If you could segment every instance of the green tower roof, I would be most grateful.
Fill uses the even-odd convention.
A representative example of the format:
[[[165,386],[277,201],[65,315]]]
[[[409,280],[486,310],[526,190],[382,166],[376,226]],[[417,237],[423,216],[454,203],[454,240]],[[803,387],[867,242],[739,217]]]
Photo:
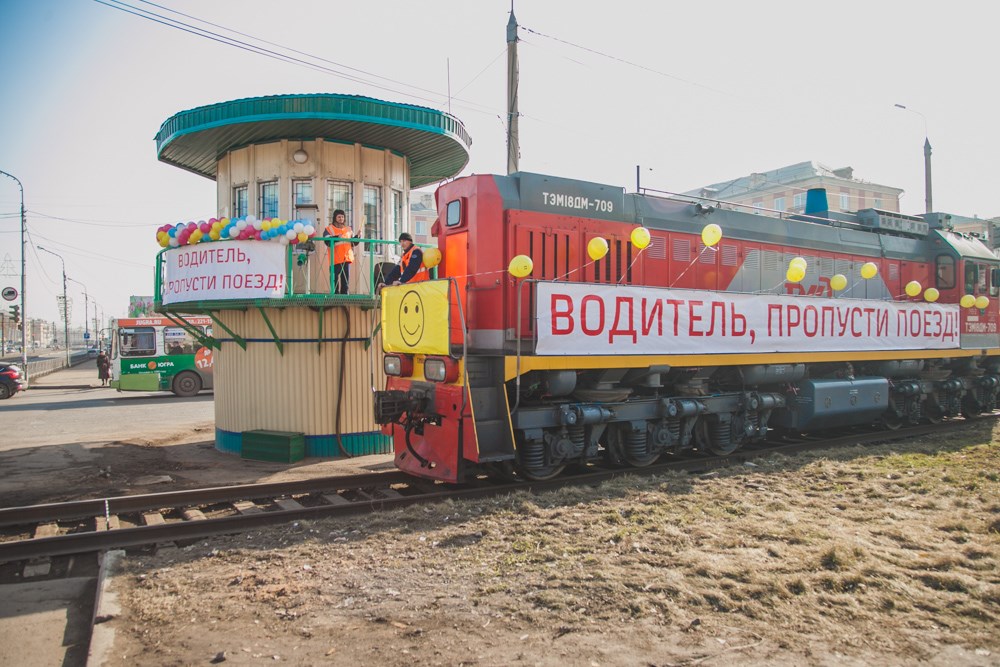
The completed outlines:
[[[424,107],[389,102],[366,97],[334,94],[303,94],[249,98],[219,103],[180,112],[165,121],[156,136],[158,160],[215,180],[219,158],[235,148],[284,139],[299,140],[321,139],[354,142],[390,149],[407,156],[410,164],[410,187],[415,188],[457,175],[467,163],[471,138],[460,121],[447,113]]]

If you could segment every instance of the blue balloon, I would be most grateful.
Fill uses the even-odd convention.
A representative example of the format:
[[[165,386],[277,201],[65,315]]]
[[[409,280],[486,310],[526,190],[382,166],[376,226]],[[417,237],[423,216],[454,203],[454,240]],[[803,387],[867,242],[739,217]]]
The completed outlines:
[[[177,228],[170,228],[167,233],[169,237],[175,237],[177,233]]]

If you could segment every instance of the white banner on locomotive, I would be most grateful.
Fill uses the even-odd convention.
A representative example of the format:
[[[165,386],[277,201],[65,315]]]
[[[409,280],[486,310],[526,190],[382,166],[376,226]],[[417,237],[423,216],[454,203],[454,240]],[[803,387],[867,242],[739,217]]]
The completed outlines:
[[[573,283],[537,283],[537,355],[594,355],[744,353],[950,349],[959,349],[960,319],[958,305],[714,292]]]

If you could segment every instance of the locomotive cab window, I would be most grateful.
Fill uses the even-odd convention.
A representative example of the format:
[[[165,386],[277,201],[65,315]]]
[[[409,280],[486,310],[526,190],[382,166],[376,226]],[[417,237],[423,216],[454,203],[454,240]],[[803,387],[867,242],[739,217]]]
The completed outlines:
[[[990,292],[990,296],[996,297],[996,296],[1000,295],[1000,269],[996,268],[991,269]]]
[[[938,289],[950,289],[954,288],[956,284],[955,275],[955,259],[948,255],[940,255],[936,258],[935,285]]]
[[[450,201],[447,205],[446,214],[446,225],[449,227],[459,226],[462,222],[462,210],[461,199]]]

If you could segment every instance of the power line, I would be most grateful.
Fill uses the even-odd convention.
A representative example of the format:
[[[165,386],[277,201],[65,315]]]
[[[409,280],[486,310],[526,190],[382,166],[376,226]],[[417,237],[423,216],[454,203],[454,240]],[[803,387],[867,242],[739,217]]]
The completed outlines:
[[[80,249],[75,246],[71,246],[60,241],[41,235],[36,232],[35,236],[51,244],[58,246],[60,250],[70,255],[87,258],[99,258],[119,264],[149,269],[151,265],[121,259],[117,257],[102,254],[90,251],[84,252],[79,252]]]
[[[140,227],[161,226],[164,224],[175,224],[173,223],[139,222],[129,223],[131,222],[96,219],[77,219],[51,215],[32,210],[27,211],[35,216],[55,220],[91,226],[108,227]]]
[[[705,89],[723,95],[736,97],[735,94],[687,79],[606,53],[537,31],[522,25],[517,26],[526,32],[570,46],[632,67],[693,86]]]
[[[341,67],[372,77],[438,96],[442,95],[436,91],[419,87],[408,83],[387,77],[342,63],[317,56],[277,43],[215,23],[170,8],[147,0],[138,0],[138,1],[181,16],[245,37],[301,55],[309,58]]]
[[[229,46],[291,64],[300,66],[386,91],[413,97],[432,104],[440,104],[440,99],[432,99],[385,86],[357,76],[262,47],[174,19],[127,3],[122,0],[93,0],[97,3],[165,26],[170,27]],[[461,106],[471,111],[493,115],[495,111],[486,106],[466,100],[459,100]],[[332,61],[254,37],[263,43],[275,45],[284,50],[303,55],[311,59],[335,64],[341,67],[348,67]],[[348,68],[418,90],[424,90],[440,98],[446,98],[445,95],[400,82],[354,68]],[[249,35],[193,17],[189,17],[206,24],[218,27],[238,35]],[[155,3],[146,3],[158,7]],[[184,16],[188,15],[175,12]]]

